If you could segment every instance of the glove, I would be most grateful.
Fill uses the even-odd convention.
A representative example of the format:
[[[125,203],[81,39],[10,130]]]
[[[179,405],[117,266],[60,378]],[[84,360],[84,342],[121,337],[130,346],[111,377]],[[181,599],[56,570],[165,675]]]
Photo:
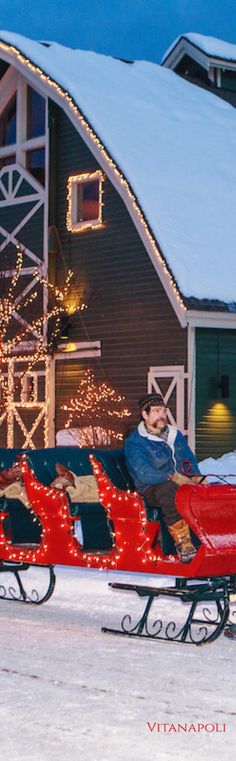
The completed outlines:
[[[177,472],[171,478],[171,480],[179,486],[186,484],[190,485],[192,481],[192,479],[191,478]]]
[[[192,482],[195,483],[202,483],[206,484],[209,483],[207,479],[204,475],[201,475],[197,476],[193,476],[192,478]]]
[[[207,478],[201,475],[197,475],[189,477],[185,476],[184,475],[177,472],[171,478],[171,480],[175,483],[180,486],[186,484],[190,485],[192,484],[203,483],[204,481],[204,484],[208,483]]]

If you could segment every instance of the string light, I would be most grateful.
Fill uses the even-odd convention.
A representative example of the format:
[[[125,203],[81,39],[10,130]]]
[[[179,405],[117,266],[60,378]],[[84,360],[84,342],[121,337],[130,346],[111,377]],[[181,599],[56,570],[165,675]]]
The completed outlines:
[[[33,284],[36,280],[41,287],[50,291],[54,299],[54,303],[46,314],[41,314],[29,323],[22,319],[21,311],[33,303],[39,294],[35,291],[29,295],[24,292],[17,296],[17,287],[22,271],[25,248],[20,244],[16,248],[16,261],[11,280],[6,295],[1,296],[0,305],[0,374],[1,406],[4,411],[0,416],[0,426],[5,418],[7,419],[7,447],[14,447],[14,420],[16,420],[25,437],[23,447],[35,448],[33,441],[33,436],[42,419],[44,419],[44,442],[47,447],[49,440],[48,417],[49,398],[49,368],[50,354],[61,331],[61,314],[65,312],[70,294],[71,284],[74,274],[71,269],[66,273],[63,288],[55,286],[36,269],[33,273]],[[27,429],[19,413],[19,408],[34,409],[38,407],[38,413],[30,429]],[[37,376],[45,374],[45,401],[40,402],[38,398]],[[28,378],[32,379],[34,384],[33,399],[26,400],[27,388],[23,381]],[[14,319],[20,323],[21,327],[10,340],[6,337]],[[10,272],[1,271],[0,278],[6,287]],[[77,302],[73,304],[73,311],[80,311],[86,308],[86,304]],[[49,340],[47,340],[46,331],[48,324],[53,318],[54,322]],[[21,344],[26,337],[25,345],[29,347],[28,354],[21,353]],[[33,352],[29,338],[31,333],[36,337]],[[17,401],[17,387],[21,385],[20,402]],[[41,362],[46,370],[41,371]],[[21,368],[19,372],[15,371],[17,367]],[[32,373],[33,368],[37,369]]]
[[[122,441],[123,435],[119,424],[131,414],[127,407],[124,407],[125,397],[116,392],[116,390],[106,383],[95,381],[93,370],[87,369],[82,376],[76,397],[72,397],[67,403],[62,405],[61,409],[69,413],[65,426],[67,429],[78,420],[80,427],[80,447],[85,446],[98,446],[102,444],[109,444],[113,441]]]
[[[68,180],[67,191],[67,209],[66,222],[68,231],[75,233],[79,233],[91,229],[97,229],[104,226],[102,218],[103,198],[103,183],[104,177],[101,171],[97,171],[93,172],[89,172],[70,176]],[[76,210],[75,192],[78,184],[93,182],[97,180],[98,182],[99,191],[98,206],[98,216],[96,220],[85,220],[74,222],[74,210]]]
[[[98,148],[100,153],[107,164],[112,170],[120,184],[122,191],[124,188],[131,203],[133,210],[137,216],[141,225],[147,236],[154,256],[157,260],[168,282],[183,313],[186,313],[186,307],[179,292],[177,285],[172,274],[168,268],[164,258],[161,253],[158,247],[154,236],[148,223],[147,222],[136,197],[128,182],[88,122],[69,93],[62,88],[58,83],[49,76],[38,66],[37,66],[18,49],[14,46],[1,41],[0,44],[0,49],[11,54],[15,57],[27,68],[36,75],[59,95],[67,104],[72,112],[78,119],[82,127],[88,135],[94,145]]]
[[[45,486],[37,480],[24,455],[20,457],[22,475],[27,497],[24,503],[30,512],[33,520],[38,522],[41,527],[41,537],[40,544],[32,547],[23,545],[19,547],[14,545],[4,532],[4,518],[8,515],[6,511],[0,514],[0,534],[1,556],[3,561],[27,562],[46,565],[58,563],[109,570],[122,570],[143,571],[143,564],[147,573],[155,573],[157,569],[157,563],[163,561],[175,562],[175,558],[171,557],[164,558],[161,548],[156,555],[151,546],[159,524],[155,522],[147,522],[144,504],[141,497],[136,493],[128,493],[119,489],[113,485],[94,456],[90,455],[93,471],[97,481],[100,502],[103,506],[106,513],[113,546],[102,554],[95,551],[85,551],[77,539],[74,532],[74,524],[77,518],[70,515],[69,507],[66,495],[63,490]],[[167,562],[165,566],[166,573],[169,566]],[[114,526],[114,532],[111,528],[111,521]]]

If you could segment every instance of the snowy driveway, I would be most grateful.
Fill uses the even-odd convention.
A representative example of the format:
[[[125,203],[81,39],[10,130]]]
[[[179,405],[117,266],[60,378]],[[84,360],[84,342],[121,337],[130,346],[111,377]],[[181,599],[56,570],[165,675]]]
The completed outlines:
[[[122,613],[139,610],[139,601],[134,594],[113,592],[106,587],[109,580],[141,580],[137,574],[100,573],[96,571],[56,567],[57,580],[55,592],[50,601],[40,608],[1,601],[1,658],[0,662],[1,682],[1,758],[5,761],[109,761],[165,761],[169,759],[198,761],[205,758],[211,761],[223,758],[227,761],[234,755],[236,740],[236,706],[234,694],[236,643],[221,637],[215,643],[201,648],[118,637],[101,633],[101,625],[113,626],[120,622]],[[156,723],[169,725],[207,723],[226,725],[226,732],[169,732],[150,730],[148,723],[152,727]],[[153,577],[148,576],[148,583],[153,584]]]

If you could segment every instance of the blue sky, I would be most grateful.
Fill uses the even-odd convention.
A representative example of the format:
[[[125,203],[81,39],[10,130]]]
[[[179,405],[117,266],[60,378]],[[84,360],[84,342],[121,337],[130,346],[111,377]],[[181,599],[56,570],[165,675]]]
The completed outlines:
[[[16,0],[0,0],[0,29],[11,30],[35,39],[54,40],[69,46],[95,50],[101,53],[132,59],[146,59],[158,62],[169,45],[179,34],[190,31],[215,36],[236,44],[236,0],[72,0]]]

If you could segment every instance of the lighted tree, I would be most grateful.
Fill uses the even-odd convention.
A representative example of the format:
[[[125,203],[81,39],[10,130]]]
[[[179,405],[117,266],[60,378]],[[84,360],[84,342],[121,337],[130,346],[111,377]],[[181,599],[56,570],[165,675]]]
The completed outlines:
[[[61,409],[68,413],[68,417],[65,425],[66,429],[76,425],[80,427],[78,428],[79,436],[78,443],[80,447],[97,447],[101,445],[109,446],[118,441],[122,441],[124,430],[124,423],[131,413],[125,405],[125,397],[120,394],[105,381],[95,381],[94,373],[90,370],[86,370],[83,374],[75,397],[70,398],[67,404],[62,404]]]
[[[61,328],[61,316],[66,310],[71,283],[74,273],[69,269],[65,274],[64,283],[62,289],[55,286],[37,269],[32,276],[35,283],[47,290],[48,298],[48,309],[44,313],[41,293],[41,302],[36,307],[37,316],[31,320],[28,315],[30,305],[40,297],[37,288],[32,291],[30,285],[22,291],[19,284],[23,266],[24,247],[19,245],[16,250],[15,265],[10,269],[0,271],[0,372],[1,406],[8,404],[8,390],[6,381],[4,380],[3,365],[12,355],[16,358],[22,356],[22,345],[29,347],[29,352],[25,357],[24,369],[21,376],[29,372],[34,366],[38,362],[52,351],[55,341],[59,337]],[[73,311],[83,310],[86,305],[73,303]],[[30,352],[30,341],[34,335],[34,350]],[[50,340],[48,336],[48,326],[51,320]],[[27,313],[27,319],[25,319],[25,309]]]

